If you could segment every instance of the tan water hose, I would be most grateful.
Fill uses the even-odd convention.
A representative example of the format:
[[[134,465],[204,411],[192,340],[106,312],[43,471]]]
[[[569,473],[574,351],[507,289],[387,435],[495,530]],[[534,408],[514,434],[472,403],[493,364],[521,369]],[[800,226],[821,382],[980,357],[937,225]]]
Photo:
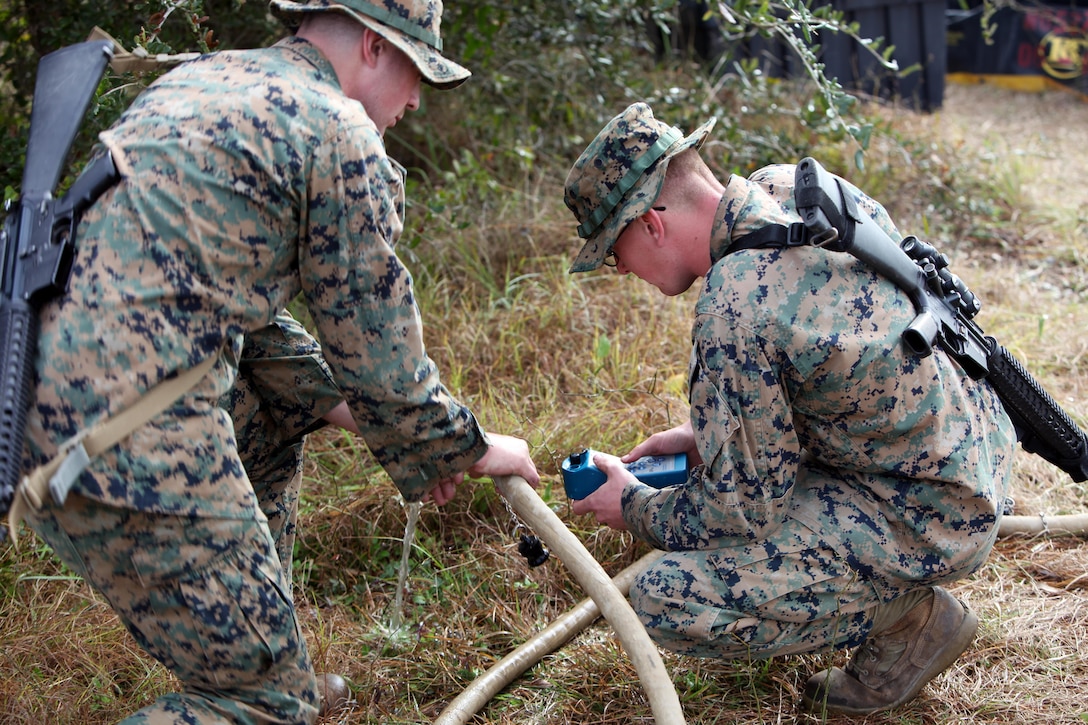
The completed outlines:
[[[660,723],[684,723],[674,686],[663,694],[656,683],[665,682],[671,683],[654,645],[637,619],[630,625],[633,614],[625,598],[635,577],[663,554],[655,550],[622,571],[609,583],[603,569],[551,510],[520,477],[495,478],[497,487],[514,509],[565,563],[590,596],[510,653],[475,680],[443,710],[433,725],[464,725],[493,697],[546,655],[556,650],[598,618],[603,611],[628,652],[651,652],[645,674],[640,668],[641,658],[631,657],[650,698],[656,721]],[[1080,536],[1088,535],[1088,514],[1049,516],[1003,516],[999,528],[999,537],[1066,534]],[[598,605],[598,599],[609,601],[607,610]],[[625,608],[631,617],[616,612]],[[648,686],[648,677],[656,684]],[[636,634],[627,631],[629,624]]]
[[[494,477],[496,487],[514,510],[564,564],[589,596],[612,627],[635,668],[648,699],[656,722],[660,725],[683,725],[685,721],[675,687],[658,650],[629,604],[625,595],[619,591],[599,564],[575,536],[522,477]]]
[[[451,701],[435,721],[433,725],[464,725],[492,698],[546,655],[555,651],[600,617],[601,611],[592,598],[586,598],[506,656],[473,681],[458,697]],[[661,556],[664,552],[652,551],[620,572],[612,582],[621,595],[626,596],[635,577]]]
[[[1038,515],[1034,516],[1018,515],[1009,515],[1002,517],[999,527],[999,537],[1006,537],[1018,535],[1061,534],[1080,536],[1088,535],[1088,514],[1071,514],[1054,516]]]

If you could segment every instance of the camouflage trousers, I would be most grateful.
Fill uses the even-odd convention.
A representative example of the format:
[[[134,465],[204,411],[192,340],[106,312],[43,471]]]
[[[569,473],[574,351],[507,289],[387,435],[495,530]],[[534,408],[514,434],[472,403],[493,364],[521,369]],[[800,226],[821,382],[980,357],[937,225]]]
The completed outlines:
[[[829,544],[801,522],[788,518],[772,539],[737,547],[668,552],[634,580],[630,592],[631,603],[653,639],[664,648],[685,655],[731,659],[753,659],[855,646],[863,642],[871,626],[871,613],[882,601],[877,589],[861,578]]]
[[[298,508],[302,482],[304,441],[284,446],[259,470],[258,478],[250,478],[258,500],[258,504],[267,520],[284,576],[288,593],[292,592],[293,585],[292,566],[297,527]]]
[[[51,505],[27,517],[30,524],[66,563],[107,600],[138,644],[179,678],[183,690],[165,696],[124,720],[129,724],[258,723],[311,723],[317,719],[318,697],[314,673],[293,605],[289,571],[301,470],[294,475],[255,487],[262,506],[272,512],[273,531],[266,520],[180,517],[110,507],[72,493],[62,508]]]
[[[995,541],[1001,514],[973,530],[944,523],[939,511],[928,517],[924,530],[908,529],[890,506],[861,525],[865,510],[835,509],[827,504],[833,494],[841,504],[849,479],[810,468],[799,473],[791,511],[768,539],[736,545],[692,551],[668,552],[634,580],[629,594],[633,607],[655,641],[667,649],[686,655],[732,659],[753,659],[854,647],[866,641],[878,608],[917,588],[961,580],[984,564]],[[1003,499],[1007,485],[1007,473],[998,471],[999,488],[990,493],[993,500]],[[858,501],[860,494],[845,499]]]

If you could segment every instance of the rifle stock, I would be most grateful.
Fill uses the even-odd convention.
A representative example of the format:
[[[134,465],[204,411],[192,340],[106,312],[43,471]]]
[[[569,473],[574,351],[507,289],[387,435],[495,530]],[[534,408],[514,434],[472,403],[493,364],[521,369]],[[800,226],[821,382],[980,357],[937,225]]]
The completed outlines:
[[[39,63],[34,95],[22,187],[23,198],[35,200],[52,194],[64,169],[65,162],[99,82],[112,55],[112,43],[105,41],[89,41],[60,49],[43,57]]]
[[[0,516],[7,513],[21,477],[26,424],[33,391],[34,364],[37,352],[38,314],[41,304],[65,289],[74,251],[73,231],[80,211],[93,200],[85,184],[59,203],[52,198],[72,145],[112,53],[113,44],[107,41],[88,41],[50,53],[39,61],[20,199],[14,212],[6,219],[0,235],[0,344],[0,392],[4,398],[0,410]],[[58,226],[58,208],[65,212]]]

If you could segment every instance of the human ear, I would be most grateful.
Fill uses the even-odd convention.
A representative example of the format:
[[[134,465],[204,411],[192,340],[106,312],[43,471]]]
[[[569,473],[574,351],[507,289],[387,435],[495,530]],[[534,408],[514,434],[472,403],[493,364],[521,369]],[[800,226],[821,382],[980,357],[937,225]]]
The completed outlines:
[[[650,209],[640,217],[640,221],[646,225],[646,232],[654,241],[660,241],[664,236],[664,223],[661,215],[654,209]]]
[[[369,28],[365,28],[363,33],[361,47],[361,53],[363,62],[370,67],[376,67],[379,57],[385,51],[385,39],[380,35]]]

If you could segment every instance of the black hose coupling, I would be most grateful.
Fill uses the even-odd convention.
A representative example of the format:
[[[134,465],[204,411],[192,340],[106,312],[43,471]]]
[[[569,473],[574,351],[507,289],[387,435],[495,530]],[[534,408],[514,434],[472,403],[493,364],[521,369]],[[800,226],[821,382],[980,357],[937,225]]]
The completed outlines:
[[[541,540],[535,535],[521,534],[518,550],[521,555],[525,557],[530,567],[534,568],[543,564],[549,559],[549,552],[544,546]]]

